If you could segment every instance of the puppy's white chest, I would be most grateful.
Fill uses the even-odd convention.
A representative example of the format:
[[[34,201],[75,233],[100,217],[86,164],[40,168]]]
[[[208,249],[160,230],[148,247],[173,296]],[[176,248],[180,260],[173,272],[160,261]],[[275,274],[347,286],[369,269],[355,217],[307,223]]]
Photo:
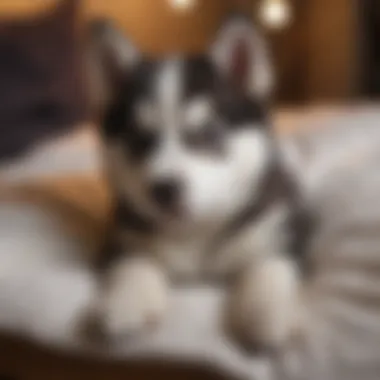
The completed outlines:
[[[280,204],[276,204],[263,214],[261,218],[239,230],[225,241],[222,236],[215,234],[210,235],[194,234],[181,239],[171,239],[165,238],[157,239],[153,244],[153,253],[174,277],[187,278],[195,278],[211,276],[224,276],[235,272],[254,259],[261,260],[266,256],[284,253],[284,249],[288,244],[288,237],[284,228],[288,212],[287,206]]]
[[[198,278],[204,272],[204,264],[206,256],[205,241],[195,236],[193,238],[183,239],[159,239],[154,245],[154,254],[163,264],[166,269],[175,277],[185,278]]]

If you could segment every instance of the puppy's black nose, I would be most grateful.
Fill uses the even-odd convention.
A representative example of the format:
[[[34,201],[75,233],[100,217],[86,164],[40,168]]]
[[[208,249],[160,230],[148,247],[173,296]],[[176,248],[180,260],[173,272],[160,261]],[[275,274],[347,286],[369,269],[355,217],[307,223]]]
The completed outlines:
[[[178,205],[180,198],[180,193],[181,187],[179,182],[173,179],[166,179],[155,182],[152,186],[151,191],[151,195],[153,199],[161,208],[165,209],[169,209],[174,208]]]

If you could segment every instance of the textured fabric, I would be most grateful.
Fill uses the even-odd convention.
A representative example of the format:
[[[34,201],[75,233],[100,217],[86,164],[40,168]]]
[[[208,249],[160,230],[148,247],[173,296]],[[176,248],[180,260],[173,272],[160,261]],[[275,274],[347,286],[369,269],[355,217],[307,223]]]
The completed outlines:
[[[111,351],[100,352],[101,356],[126,359],[155,357],[164,360],[194,361],[207,364],[241,378],[291,380],[378,380],[380,372],[380,243],[379,239],[380,215],[380,148],[379,111],[374,110],[345,115],[330,116],[320,121],[328,127],[312,133],[300,133],[282,142],[289,159],[304,185],[305,195],[313,208],[318,212],[320,223],[310,251],[314,273],[305,285],[305,318],[307,322],[304,338],[283,352],[283,356],[269,361],[251,358],[238,351],[223,335],[220,322],[220,309],[224,295],[222,290],[208,288],[180,290],[173,293],[172,309],[162,327],[155,335],[131,344],[123,341]],[[84,345],[78,333],[78,324],[94,293],[94,278],[88,266],[93,251],[92,238],[97,235],[107,208],[99,206],[107,201],[102,183],[95,177],[82,177],[57,181],[40,180],[34,190],[12,191],[5,196],[19,200],[13,203],[3,202],[0,208],[0,328],[4,331],[22,336],[49,347],[64,348],[76,352],[92,352],[94,347]],[[73,206],[63,214],[60,205],[68,203]]]
[[[318,216],[318,226],[308,253],[313,273],[304,286],[306,331],[302,341],[287,351],[280,369],[281,379],[303,380],[336,379],[354,380],[359,379],[374,380],[380,377],[380,234],[380,132],[379,128],[380,112],[376,109],[359,111],[355,109],[344,113],[332,115],[324,119],[322,124],[317,119],[317,125],[325,127],[314,132],[302,132],[294,136],[300,157],[294,161],[302,179],[307,200]]]

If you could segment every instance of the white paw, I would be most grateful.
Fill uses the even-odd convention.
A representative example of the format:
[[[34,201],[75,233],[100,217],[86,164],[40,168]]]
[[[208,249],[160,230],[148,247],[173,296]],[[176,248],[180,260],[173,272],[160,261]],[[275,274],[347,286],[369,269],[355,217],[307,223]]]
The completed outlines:
[[[277,350],[283,347],[291,337],[296,327],[299,315],[298,284],[298,274],[292,262],[282,259],[271,259],[247,270],[240,280],[237,291],[233,295],[230,312],[230,327],[238,340],[249,350]]]
[[[99,301],[97,309],[97,313],[102,333],[109,337],[116,337],[124,335],[133,336],[147,332],[158,325],[164,316],[167,306],[167,301],[168,291],[165,277],[161,270],[150,262],[142,259],[130,259],[122,263],[119,263],[110,274],[110,278]]]

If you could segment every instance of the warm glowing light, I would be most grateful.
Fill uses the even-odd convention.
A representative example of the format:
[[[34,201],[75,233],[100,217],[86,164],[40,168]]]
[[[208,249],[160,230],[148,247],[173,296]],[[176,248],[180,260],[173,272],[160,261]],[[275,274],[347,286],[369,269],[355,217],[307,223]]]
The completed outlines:
[[[183,11],[187,11],[191,9],[196,5],[197,1],[198,0],[169,0],[170,5],[174,8]]]
[[[275,29],[281,29],[286,27],[290,23],[292,15],[290,5],[287,0],[263,0],[259,11],[260,17],[265,25],[270,28]]]

